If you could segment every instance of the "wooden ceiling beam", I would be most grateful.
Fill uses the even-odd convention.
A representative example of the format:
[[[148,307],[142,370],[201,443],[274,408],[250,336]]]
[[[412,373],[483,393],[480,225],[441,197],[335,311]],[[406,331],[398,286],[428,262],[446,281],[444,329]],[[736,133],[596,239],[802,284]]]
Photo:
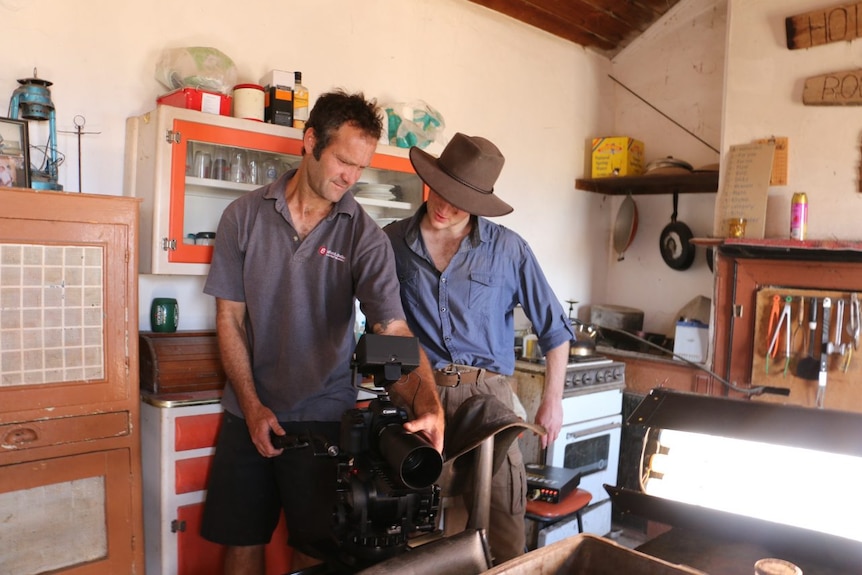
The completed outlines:
[[[616,52],[645,30],[680,0],[469,0],[475,4],[481,5],[574,43],[608,52]]]

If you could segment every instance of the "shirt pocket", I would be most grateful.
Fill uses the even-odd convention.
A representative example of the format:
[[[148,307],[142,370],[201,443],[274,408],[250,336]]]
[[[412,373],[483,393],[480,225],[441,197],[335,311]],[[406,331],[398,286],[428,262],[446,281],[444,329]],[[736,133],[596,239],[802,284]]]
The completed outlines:
[[[497,307],[501,285],[502,285],[502,277],[489,272],[474,271],[470,273],[469,290],[469,309],[474,312],[481,312],[483,316]]]
[[[417,306],[422,300],[420,292],[420,287],[419,270],[412,268],[398,272],[398,278],[400,285],[400,290],[402,301],[405,305]]]

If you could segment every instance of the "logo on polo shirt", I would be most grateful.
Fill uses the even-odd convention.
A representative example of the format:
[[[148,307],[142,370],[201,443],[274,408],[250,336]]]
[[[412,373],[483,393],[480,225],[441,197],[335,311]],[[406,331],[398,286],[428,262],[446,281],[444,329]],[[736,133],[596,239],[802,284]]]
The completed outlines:
[[[343,262],[346,261],[346,257],[339,253],[329,249],[325,246],[318,247],[318,253],[323,256],[331,258],[337,261]]]

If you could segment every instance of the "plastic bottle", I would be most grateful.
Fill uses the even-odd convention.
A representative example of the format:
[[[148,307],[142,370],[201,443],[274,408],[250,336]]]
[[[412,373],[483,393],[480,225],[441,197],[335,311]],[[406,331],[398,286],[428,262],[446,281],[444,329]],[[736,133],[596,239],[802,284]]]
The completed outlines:
[[[295,82],[293,90],[293,128],[304,129],[309,113],[309,93],[307,88],[302,85],[302,73],[298,71],[294,72]]]

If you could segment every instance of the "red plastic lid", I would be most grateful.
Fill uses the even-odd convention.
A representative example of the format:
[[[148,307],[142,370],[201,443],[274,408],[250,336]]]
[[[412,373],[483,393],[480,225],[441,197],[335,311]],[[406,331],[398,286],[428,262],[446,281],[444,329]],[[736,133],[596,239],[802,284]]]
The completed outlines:
[[[249,84],[239,84],[234,86],[232,90],[243,89],[255,89],[260,91],[264,91],[264,89],[262,85],[247,83]]]

